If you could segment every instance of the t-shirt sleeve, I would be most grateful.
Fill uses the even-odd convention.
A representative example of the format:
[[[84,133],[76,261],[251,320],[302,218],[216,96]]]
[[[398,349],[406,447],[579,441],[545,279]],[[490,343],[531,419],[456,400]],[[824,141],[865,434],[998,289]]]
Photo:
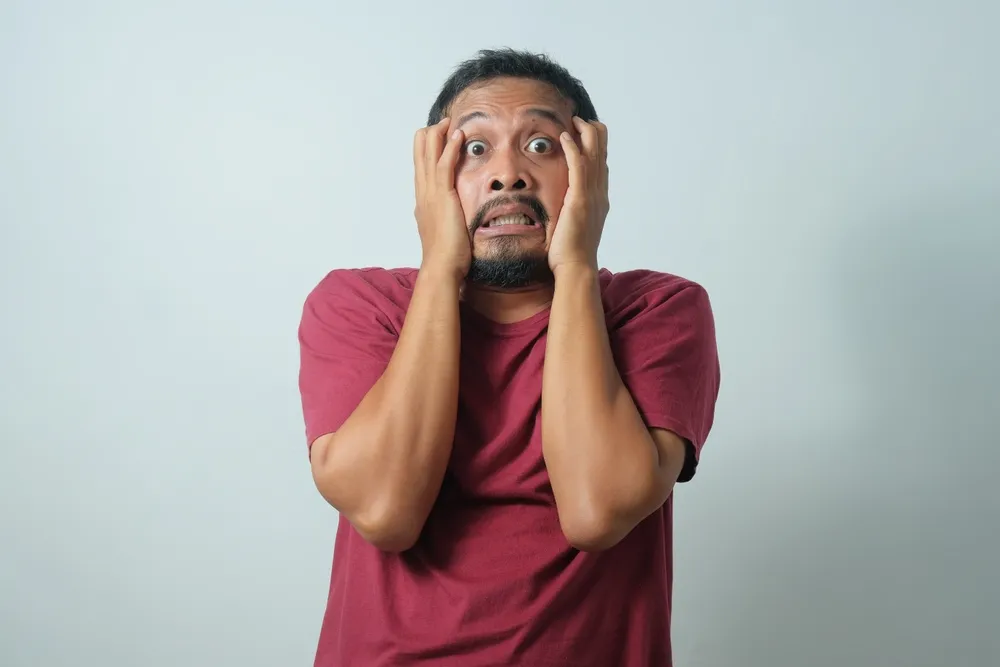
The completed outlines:
[[[380,294],[371,284],[350,270],[333,271],[309,294],[305,302],[298,333],[300,348],[299,384],[307,442],[310,447],[318,437],[338,430],[381,376],[389,362],[399,336],[388,317],[379,307]]]
[[[654,285],[643,292],[639,303],[633,304],[629,315],[610,332],[611,344],[620,374],[647,426],[669,430],[686,440],[688,455],[678,481],[689,481],[693,476],[704,444],[712,427],[720,380],[720,373],[713,313],[707,292],[699,285],[690,282],[679,288],[664,281],[664,285]]]

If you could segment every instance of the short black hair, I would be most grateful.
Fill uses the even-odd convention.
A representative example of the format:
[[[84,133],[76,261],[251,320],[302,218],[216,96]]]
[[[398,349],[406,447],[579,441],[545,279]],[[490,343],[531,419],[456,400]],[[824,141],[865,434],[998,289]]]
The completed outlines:
[[[561,95],[573,104],[573,114],[586,121],[598,120],[597,114],[589,95],[580,81],[546,55],[506,48],[482,50],[474,57],[459,64],[444,84],[428,115],[428,126],[436,124],[444,118],[448,108],[461,93],[472,85],[503,77],[510,77],[530,79],[549,84]]]

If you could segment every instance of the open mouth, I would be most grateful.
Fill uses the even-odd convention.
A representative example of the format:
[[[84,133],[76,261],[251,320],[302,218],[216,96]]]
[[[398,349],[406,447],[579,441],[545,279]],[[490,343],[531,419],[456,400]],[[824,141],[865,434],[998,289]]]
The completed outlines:
[[[485,228],[494,228],[508,226],[526,226],[530,227],[537,226],[537,223],[525,214],[515,214],[502,216],[486,221],[482,226]]]

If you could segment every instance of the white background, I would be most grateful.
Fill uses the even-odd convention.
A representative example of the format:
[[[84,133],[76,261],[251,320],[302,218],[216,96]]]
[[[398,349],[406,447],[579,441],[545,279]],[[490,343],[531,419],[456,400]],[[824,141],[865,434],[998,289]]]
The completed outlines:
[[[327,590],[336,517],[311,486],[298,400],[296,328],[304,295],[332,267],[413,265],[420,257],[412,214],[411,140],[451,67],[480,48],[507,45],[548,52],[583,80],[610,132],[611,200],[601,261],[612,270],[645,267],[681,274],[707,286],[715,306],[724,378],[716,425],[695,481],[678,489],[674,640],[678,667],[988,666],[1000,664],[1000,434],[1000,74],[1000,4],[984,1],[606,3],[334,2],[82,2],[0,2],[0,653],[4,667],[311,665]]]

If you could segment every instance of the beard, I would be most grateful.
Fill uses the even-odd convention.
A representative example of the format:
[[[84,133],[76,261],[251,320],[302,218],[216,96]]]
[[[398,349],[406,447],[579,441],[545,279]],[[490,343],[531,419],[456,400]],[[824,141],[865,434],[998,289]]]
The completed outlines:
[[[498,289],[517,289],[555,281],[548,263],[547,257],[527,252],[515,247],[504,253],[502,248],[495,256],[487,258],[472,258],[467,280],[470,284]],[[494,239],[492,242],[498,245],[516,239]]]
[[[489,256],[485,257],[477,257],[473,256],[467,276],[467,282],[474,285],[499,289],[518,289],[534,285],[555,282],[544,251],[521,249],[519,238],[512,236],[491,238]],[[544,229],[548,223],[549,217],[544,207],[538,199],[529,195],[500,196],[486,203],[477,213],[470,227],[470,233],[474,235],[476,230],[484,224],[486,215],[493,209],[504,204],[517,203],[530,207],[535,216],[537,224]]]

